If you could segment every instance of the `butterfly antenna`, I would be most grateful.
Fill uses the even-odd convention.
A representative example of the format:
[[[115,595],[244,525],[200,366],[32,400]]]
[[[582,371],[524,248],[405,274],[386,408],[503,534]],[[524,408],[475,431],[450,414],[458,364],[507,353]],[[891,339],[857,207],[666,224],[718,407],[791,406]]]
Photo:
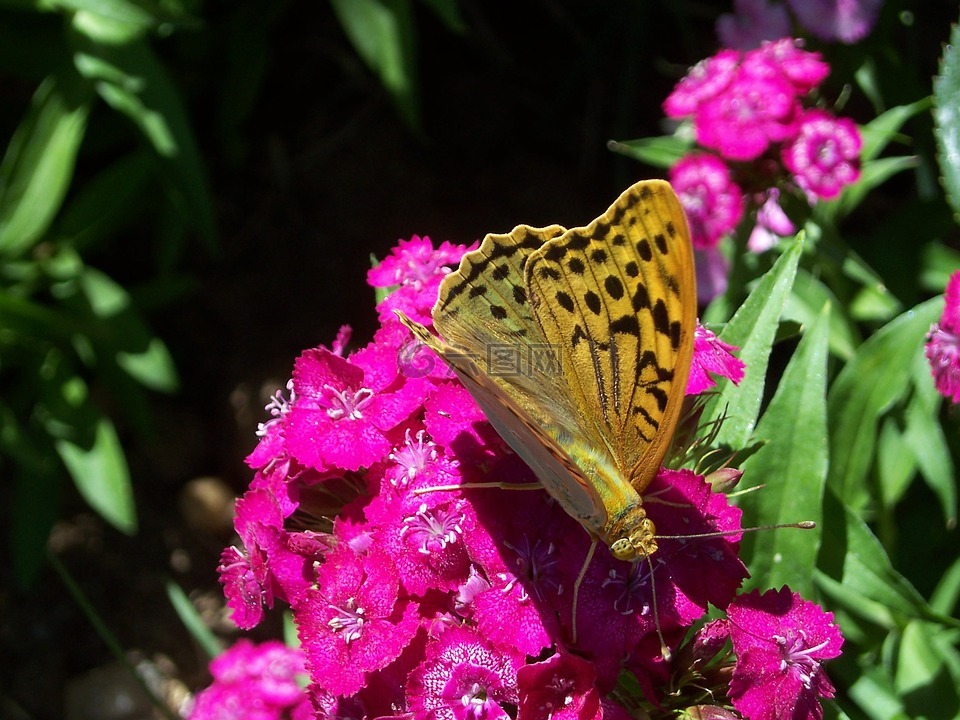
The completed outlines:
[[[661,655],[665,662],[669,662],[672,657],[672,653],[666,644],[659,618],[657,599],[655,588],[654,569],[651,556],[647,554],[646,559],[650,573],[651,597],[651,606],[655,628],[661,647]]]
[[[572,642],[575,646],[577,642],[577,615],[579,590],[597,547],[598,543],[597,538],[592,538],[592,542],[580,572],[576,580],[573,588],[572,611]]]
[[[801,521],[794,523],[789,523],[758,526],[726,531],[720,531],[705,533],[681,535],[655,535],[656,539],[683,540],[694,538],[711,538],[735,535],[750,532],[780,529],[815,529],[817,524],[813,521]]]

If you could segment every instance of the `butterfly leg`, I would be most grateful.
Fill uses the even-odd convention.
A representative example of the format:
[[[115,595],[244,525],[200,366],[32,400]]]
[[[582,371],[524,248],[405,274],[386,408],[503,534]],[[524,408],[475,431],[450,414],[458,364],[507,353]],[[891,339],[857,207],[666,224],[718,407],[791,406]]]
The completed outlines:
[[[580,587],[585,577],[588,568],[592,560],[599,541],[596,537],[592,537],[591,545],[586,556],[582,567],[573,587],[572,610],[572,642],[575,646],[577,642],[577,622],[578,600]]]
[[[417,488],[411,491],[411,494],[416,495],[426,494],[432,492],[451,491],[455,491],[467,489],[475,489],[494,488],[504,490],[541,490],[545,488],[539,483],[487,482],[477,482],[475,483],[468,483],[445,485]]]

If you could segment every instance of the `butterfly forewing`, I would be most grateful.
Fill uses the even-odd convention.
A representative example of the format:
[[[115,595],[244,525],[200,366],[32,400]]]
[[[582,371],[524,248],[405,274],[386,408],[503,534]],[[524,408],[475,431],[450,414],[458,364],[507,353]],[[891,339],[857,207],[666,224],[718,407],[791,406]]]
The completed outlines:
[[[682,404],[692,353],[696,306],[692,256],[685,216],[669,184],[650,180],[627,189],[606,213],[585,228],[575,228],[545,243],[527,262],[525,272],[533,313],[548,343],[556,346],[565,382],[579,416],[582,431],[594,444],[605,443],[623,475],[641,492],[655,475],[670,442]]]
[[[684,214],[669,184],[649,180],[630,187],[605,214],[583,229],[517,227],[507,235],[487,235],[479,249],[464,256],[457,271],[444,278],[432,318],[442,340],[400,314],[402,322],[451,366],[499,434],[525,460],[551,495],[595,537],[606,541],[618,558],[635,559],[654,552],[653,525],[645,518],[640,494],[658,470],[676,424],[691,360],[696,307],[692,257]]]

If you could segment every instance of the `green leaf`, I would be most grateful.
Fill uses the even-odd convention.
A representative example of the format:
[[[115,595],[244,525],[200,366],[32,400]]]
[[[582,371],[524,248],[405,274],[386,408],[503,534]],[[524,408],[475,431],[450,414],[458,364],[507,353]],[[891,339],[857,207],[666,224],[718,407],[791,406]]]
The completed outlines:
[[[873,720],[913,720],[905,712],[902,700],[897,696],[892,683],[884,668],[875,666],[864,668],[862,673],[855,677],[847,690],[847,694],[859,705],[865,715]]]
[[[724,328],[720,336],[722,340],[740,348],[739,356],[746,366],[744,378],[738,387],[725,380],[718,383],[720,391],[707,402],[703,415],[703,424],[725,417],[717,437],[717,444],[735,448],[746,447],[753,432],[762,402],[767,365],[782,310],[790,293],[803,246],[801,234],[764,276]]]
[[[934,610],[942,614],[949,615],[954,614],[960,597],[960,557],[958,557],[941,577],[931,597],[930,603]]]
[[[952,527],[956,524],[957,512],[957,491],[955,479],[955,469],[939,417],[942,400],[932,380],[929,364],[924,354],[917,354],[914,359],[913,380],[914,391],[906,408],[904,437],[916,459],[921,474],[940,502],[946,527]]]
[[[71,72],[62,72],[46,78],[34,95],[31,109],[15,131],[0,166],[0,255],[15,256],[29,250],[45,233],[59,210],[72,179],[78,150],[86,129],[91,92],[87,83]]]
[[[128,117],[142,133],[161,161],[161,173],[171,202],[181,216],[190,223],[210,247],[215,243],[216,231],[208,183],[190,123],[175,84],[145,40],[114,46],[98,42],[85,34],[83,25],[75,15],[70,37],[74,52],[75,65],[83,76],[94,82],[97,92],[112,108]]]
[[[607,145],[609,150],[658,168],[670,168],[680,160],[693,146],[693,138],[681,133],[673,135],[638,139],[626,141],[609,141]]]
[[[898,695],[905,699],[906,711],[913,717],[957,717],[960,706],[956,680],[949,675],[945,658],[936,637],[943,632],[943,627],[925,622],[911,622],[904,628],[898,650],[894,680]]]
[[[850,214],[864,200],[868,193],[899,172],[917,167],[919,163],[918,158],[913,156],[882,157],[863,164],[860,177],[854,184],[845,188],[839,198],[831,203],[835,208],[834,217],[844,217]]]
[[[460,34],[464,33],[467,27],[462,17],[457,0],[422,0],[444,23],[450,31]]]
[[[409,0],[331,0],[332,7],[344,30],[357,52],[364,61],[379,77],[383,85],[392,95],[405,120],[413,126],[418,125],[419,117],[415,88],[414,32]]]
[[[863,507],[867,501],[866,477],[872,463],[878,423],[882,415],[904,396],[916,356],[923,353],[923,338],[940,313],[943,303],[942,298],[934,298],[894,319],[861,345],[856,355],[841,371],[831,389],[828,398],[831,460],[828,483],[844,502],[855,508]]]
[[[744,477],[755,484],[763,483],[764,487],[743,497],[740,503],[750,524],[765,525],[820,519],[823,489],[827,471],[826,372],[829,307],[825,307],[803,335],[793,356],[787,366],[775,393],[757,426],[753,440],[765,443],[763,447],[743,463]],[[814,565],[819,545],[817,532],[783,529],[759,537],[759,533],[748,533],[743,536],[741,555],[751,572],[747,587],[777,587],[784,584],[809,597],[813,589],[810,568]]]
[[[960,26],[954,25],[951,31],[950,43],[944,47],[944,52],[940,65],[940,74],[935,79],[933,87],[935,107],[933,113],[937,146],[937,156],[947,197],[956,217],[960,215],[960,54]]]
[[[934,242],[926,244],[922,251],[922,264],[920,282],[922,288],[935,293],[942,293],[951,274],[960,269],[960,252],[944,245],[939,242]]]
[[[101,417],[97,420],[92,444],[87,447],[79,445],[68,439],[59,439],[55,441],[57,451],[82,496],[100,515],[119,531],[129,535],[135,534],[138,527],[129,472],[124,454],[112,422],[107,417]]]
[[[812,323],[821,311],[826,308],[829,312],[829,348],[834,355],[844,360],[848,360],[854,355],[856,346],[860,343],[859,334],[855,326],[839,308],[842,307],[834,293],[820,280],[801,267],[797,272],[793,287],[782,314],[782,320],[791,320],[803,325]]]
[[[138,201],[146,188],[150,172],[157,164],[149,150],[141,149],[115,161],[99,173],[87,179],[65,204],[55,224],[51,235],[77,246],[81,251],[110,237],[130,218],[135,216],[141,205]]]
[[[904,438],[903,433],[892,417],[885,417],[877,441],[877,472],[881,506],[885,508],[891,508],[899,502],[911,484],[916,472],[917,466],[916,458],[911,447]]]
[[[155,337],[150,339],[148,346],[144,351],[136,353],[126,352],[119,352],[116,358],[117,364],[134,379],[147,388],[160,392],[172,393],[177,390],[179,383],[174,360],[166,346],[160,338]]]
[[[850,612],[890,628],[897,626],[896,614],[908,619],[924,619],[960,628],[960,621],[934,612],[909,581],[893,568],[881,544],[862,520],[853,512],[844,506],[828,487],[824,497],[824,509],[822,525],[822,539],[814,578],[818,587]]]
[[[896,136],[903,124],[912,117],[931,108],[932,102],[930,98],[924,98],[910,104],[893,107],[882,113],[865,125],[860,127],[863,144],[861,154],[861,160],[866,163],[877,158],[886,147]]]
[[[217,656],[225,649],[223,644],[209,628],[195,607],[181,587],[171,580],[166,580],[165,587],[168,598],[181,621],[195,641],[205,652],[208,660]]]

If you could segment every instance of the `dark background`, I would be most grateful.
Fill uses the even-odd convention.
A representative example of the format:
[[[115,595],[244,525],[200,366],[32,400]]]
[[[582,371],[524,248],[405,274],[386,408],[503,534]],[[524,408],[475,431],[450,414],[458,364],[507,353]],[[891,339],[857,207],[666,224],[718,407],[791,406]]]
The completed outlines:
[[[629,181],[666,174],[609,152],[606,141],[665,134],[660,104],[687,67],[717,50],[712,22],[728,3],[545,0],[513,3],[467,1],[460,3],[466,32],[454,34],[424,5],[416,4],[420,125],[404,123],[389,96],[356,54],[327,3],[207,2],[198,10],[203,24],[154,43],[183,93],[211,182],[220,243],[216,251],[193,242],[177,263],[193,290],[149,313],[149,322],[172,350],[183,383],[179,395],[156,398],[155,434],[148,438],[125,434],[141,525],[139,535],[128,538],[107,527],[70,491],[52,542],[59,555],[125,649],[170,658],[175,673],[192,689],[204,682],[206,662],[169,606],[162,583],[171,577],[208,611],[216,628],[220,598],[215,571],[221,548],[232,541],[229,525],[192,518],[188,483],[198,477],[215,477],[239,495],[251,477],[241,460],[253,447],[265,397],[284,384],[300,350],[330,341],[343,323],[354,328],[354,346],[366,344],[376,326],[373,292],[364,282],[371,254],[382,258],[399,239],[418,234],[464,244],[522,223],[578,225],[597,215]],[[27,591],[5,589],[0,603],[4,706],[31,718],[61,718],[67,684],[113,659],[54,573],[48,571]],[[873,36],[855,49],[818,45],[835,69],[823,93],[839,98],[855,61],[872,54],[888,105],[917,100],[928,89],[957,4],[892,2]],[[132,287],[150,276],[155,252],[144,239],[150,230],[134,223],[122,241],[88,261]],[[847,225],[851,237],[867,237],[876,223],[893,222],[896,203],[914,190],[915,179],[906,173],[887,184]],[[23,78],[0,77],[3,131],[14,128],[36,86]],[[243,38],[254,27],[269,38],[259,81],[240,85]],[[905,128],[918,154],[933,154],[928,118],[922,115]],[[867,100],[854,88],[844,112],[862,124],[875,115]],[[867,242],[857,249],[879,266],[915,263],[907,237],[902,257],[872,256]],[[103,160],[90,151],[77,167],[80,178]],[[912,27],[900,22],[897,7],[914,12]],[[229,116],[250,94],[249,112]],[[277,631],[276,622],[257,632],[262,638]]]

